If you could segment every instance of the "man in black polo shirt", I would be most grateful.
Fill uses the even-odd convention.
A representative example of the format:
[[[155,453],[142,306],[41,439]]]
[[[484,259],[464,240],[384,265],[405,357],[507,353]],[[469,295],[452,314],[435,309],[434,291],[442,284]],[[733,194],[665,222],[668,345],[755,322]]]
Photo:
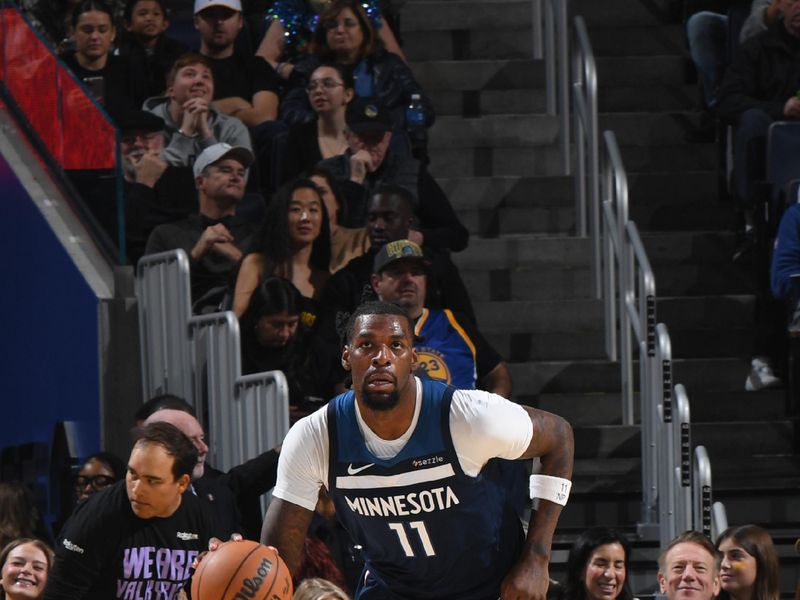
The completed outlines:
[[[184,249],[190,257],[192,297],[195,312],[204,312],[206,308],[216,308],[256,233],[256,226],[241,219],[236,213],[237,205],[244,195],[248,168],[253,162],[253,155],[247,148],[219,143],[205,149],[197,158],[193,167],[199,202],[199,213],[177,222],[161,225],[154,229],[147,242],[146,255],[178,248]]]

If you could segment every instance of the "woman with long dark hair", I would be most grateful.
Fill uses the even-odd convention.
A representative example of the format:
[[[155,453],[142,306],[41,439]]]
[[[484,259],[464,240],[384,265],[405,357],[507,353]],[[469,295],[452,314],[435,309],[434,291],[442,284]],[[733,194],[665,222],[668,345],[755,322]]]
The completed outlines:
[[[256,288],[240,321],[242,352],[242,369],[245,374],[267,371],[280,370],[287,376],[293,419],[308,413],[329,399],[333,392],[333,386],[341,377],[331,367],[334,362],[330,354],[316,339],[307,324],[309,316],[304,312],[305,300],[291,282],[279,277],[268,277]]]
[[[777,551],[769,534],[761,527],[751,524],[727,528],[717,539],[716,546],[722,556],[720,571],[721,590],[718,600],[778,600],[780,596],[779,583],[779,565]]]
[[[585,530],[574,543],[569,553],[566,578],[563,590],[563,600],[633,600],[633,595],[627,578],[631,551],[630,544],[621,533],[613,529],[602,527]]]
[[[345,114],[347,105],[354,95],[352,73],[348,68],[335,64],[322,64],[313,71],[306,86],[306,92],[312,108],[316,115],[316,119],[305,123],[296,123],[290,127],[283,159],[282,180],[288,181],[296,177],[322,160],[343,154],[347,148]]]
[[[260,236],[258,250],[244,257],[235,285],[233,309],[237,316],[241,316],[249,304],[251,296],[260,283],[268,276],[279,276],[290,280],[307,300],[309,314],[316,315],[316,301],[330,275],[329,269],[331,249],[329,224],[326,210],[318,189],[314,183],[307,179],[299,179],[284,186],[270,202]]]
[[[311,54],[297,63],[292,81],[292,88],[287,94],[281,106],[281,118],[288,123],[311,121],[315,118],[304,89],[315,69],[322,63],[337,63],[349,67],[353,73],[355,96],[362,98],[379,98],[392,115],[393,128],[397,131],[406,129],[405,110],[409,105],[413,94],[419,94],[425,127],[431,127],[435,118],[433,106],[414,77],[409,67],[401,58],[385,49],[375,28],[358,0],[334,0],[320,16],[311,44]]]

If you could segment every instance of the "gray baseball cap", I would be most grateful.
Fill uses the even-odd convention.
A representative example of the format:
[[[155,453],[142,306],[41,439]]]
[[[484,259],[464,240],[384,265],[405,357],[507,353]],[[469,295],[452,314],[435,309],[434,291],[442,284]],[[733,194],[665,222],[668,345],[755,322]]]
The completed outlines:
[[[196,159],[193,166],[193,172],[195,177],[199,177],[203,170],[207,167],[227,157],[233,158],[241,162],[245,168],[249,168],[254,161],[254,156],[250,149],[243,146],[232,146],[226,143],[218,143],[204,149]]]

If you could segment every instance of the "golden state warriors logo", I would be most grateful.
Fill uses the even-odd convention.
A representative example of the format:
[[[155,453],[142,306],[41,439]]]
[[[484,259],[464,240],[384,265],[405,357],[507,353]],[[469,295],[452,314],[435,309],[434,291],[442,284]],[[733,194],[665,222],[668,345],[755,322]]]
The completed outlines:
[[[434,349],[422,347],[417,349],[417,353],[419,365],[417,373],[421,376],[451,384],[451,375],[443,356],[440,352]]]

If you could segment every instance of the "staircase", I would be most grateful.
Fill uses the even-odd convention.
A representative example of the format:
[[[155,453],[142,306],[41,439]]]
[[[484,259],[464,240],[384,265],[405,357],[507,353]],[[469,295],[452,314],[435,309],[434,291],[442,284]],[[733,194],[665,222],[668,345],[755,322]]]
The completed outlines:
[[[531,2],[527,0],[406,0],[401,19],[405,49],[420,82],[435,102],[439,116],[430,136],[431,169],[472,234],[469,248],[455,257],[472,296],[482,331],[508,361],[514,379],[515,400],[566,416],[576,430],[576,459],[573,496],[560,521],[551,575],[560,579],[569,543],[586,526],[603,524],[619,527],[633,536],[641,512],[640,439],[638,426],[621,426],[619,365],[607,361],[603,348],[603,308],[592,295],[590,241],[571,237],[574,218],[572,179],[558,174],[557,119],[545,114],[544,65],[531,59]],[[697,89],[688,80],[681,27],[665,23],[655,4],[647,0],[571,0],[571,12],[585,17],[599,68],[600,130],[615,130],[629,177],[632,219],[637,222],[656,273],[658,320],[667,323],[672,337],[674,382],[686,385],[692,409],[692,444],[706,446],[712,461],[715,500],[724,501],[731,524],[758,522],[770,528],[782,557],[782,589],[793,592],[800,564],[790,545],[800,532],[800,460],[795,420],[788,414],[783,390],[749,393],[744,391],[753,335],[753,265],[734,265],[730,259],[734,248],[732,207],[718,199],[717,146],[683,141]],[[633,587],[635,591],[654,586],[657,542],[642,540],[635,544]]]

